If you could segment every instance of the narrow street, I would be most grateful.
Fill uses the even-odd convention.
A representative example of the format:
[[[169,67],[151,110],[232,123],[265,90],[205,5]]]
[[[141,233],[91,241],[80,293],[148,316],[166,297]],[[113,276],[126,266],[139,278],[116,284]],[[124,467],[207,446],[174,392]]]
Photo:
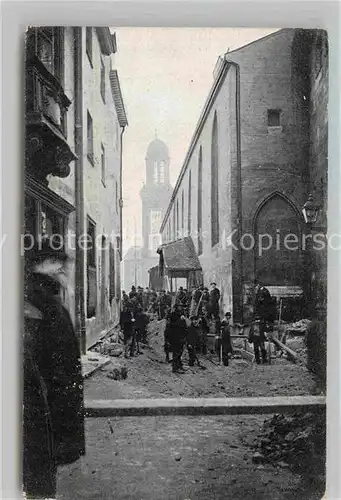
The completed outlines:
[[[58,481],[58,499],[177,500],[221,500],[232,497],[250,500],[256,498],[282,500],[313,500],[321,497],[304,484],[301,477],[284,468],[253,463],[251,444],[258,433],[265,417],[260,416],[227,417],[169,417],[86,419],[87,455],[72,465],[61,468]],[[314,384],[307,370],[302,366],[293,364],[283,358],[277,359],[270,365],[257,365],[241,359],[232,359],[229,367],[219,367],[215,356],[200,358],[201,367],[188,368],[186,354],[184,358],[186,374],[172,374],[170,365],[164,363],[163,344],[163,322],[154,322],[150,325],[149,344],[138,357],[128,359],[112,358],[112,362],[85,381],[85,399],[105,399],[151,397],[241,396],[300,395],[314,393]],[[108,377],[113,367],[128,366],[128,379],[123,381],[115,381]]]

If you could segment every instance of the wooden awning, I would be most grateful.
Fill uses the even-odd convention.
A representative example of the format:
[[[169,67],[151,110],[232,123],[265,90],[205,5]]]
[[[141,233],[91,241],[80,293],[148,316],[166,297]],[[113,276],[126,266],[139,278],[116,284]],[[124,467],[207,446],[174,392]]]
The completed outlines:
[[[160,266],[161,272],[171,273],[178,276],[185,276],[188,272],[195,271],[201,271],[202,268],[191,237],[185,237],[185,238],[160,246],[157,252],[160,256]]]

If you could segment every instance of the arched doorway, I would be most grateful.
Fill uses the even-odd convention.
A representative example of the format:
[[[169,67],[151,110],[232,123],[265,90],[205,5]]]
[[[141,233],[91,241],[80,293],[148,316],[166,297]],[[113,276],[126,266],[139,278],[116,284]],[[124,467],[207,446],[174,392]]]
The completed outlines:
[[[302,241],[300,224],[296,210],[293,207],[284,197],[279,194],[273,194],[260,208],[256,215],[254,227],[255,247],[255,278],[264,285],[273,286],[302,286],[304,279],[302,272]],[[289,240],[284,241],[289,234],[292,235]]]

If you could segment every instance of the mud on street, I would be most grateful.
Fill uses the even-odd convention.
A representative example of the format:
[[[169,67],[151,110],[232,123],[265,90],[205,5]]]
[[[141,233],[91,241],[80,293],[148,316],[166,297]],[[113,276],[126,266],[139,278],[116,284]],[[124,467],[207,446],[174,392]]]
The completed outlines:
[[[277,500],[313,500],[321,498],[321,494],[299,474],[292,473],[289,468],[272,464],[257,464],[252,459],[254,451],[252,446],[266,417],[258,416],[221,416],[217,417],[147,417],[86,419],[87,454],[72,465],[60,469],[58,480],[58,499],[69,500],[77,499],[158,500],[223,500],[230,498]],[[305,367],[283,358],[275,358],[270,365],[258,365],[242,359],[232,359],[228,367],[220,366],[215,355],[199,356],[200,366],[188,367],[187,352],[184,356],[185,374],[172,373],[170,364],[165,362],[163,348],[163,336],[164,322],[153,321],[149,327],[149,347],[144,347],[141,355],[131,358],[112,358],[111,362],[85,381],[85,399],[103,399],[161,397],[238,397],[249,396],[302,395],[315,393],[314,381]],[[126,380],[114,380],[109,376],[113,368],[127,366],[128,376]]]

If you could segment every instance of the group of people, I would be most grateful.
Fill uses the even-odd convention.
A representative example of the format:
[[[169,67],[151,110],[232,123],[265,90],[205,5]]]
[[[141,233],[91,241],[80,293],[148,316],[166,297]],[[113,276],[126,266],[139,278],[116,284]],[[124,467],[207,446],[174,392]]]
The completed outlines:
[[[197,354],[207,355],[207,341],[210,330],[210,325],[213,325],[213,329],[215,333],[215,348],[219,361],[222,361],[225,366],[228,366],[229,355],[233,352],[232,347],[230,333],[230,325],[231,313],[227,312],[222,321],[220,318],[220,310],[219,306],[220,292],[215,282],[211,283],[211,291],[202,285],[193,288],[189,295],[181,286],[175,297],[175,302],[173,307],[166,316],[166,325],[164,333],[164,349],[166,358],[166,362],[172,362],[172,372],[183,372],[182,355],[186,346],[188,351],[189,366],[194,366],[196,361],[199,365]],[[172,353],[172,359],[170,359],[170,353]]]
[[[125,357],[134,356],[135,352],[140,353],[140,342],[147,343],[147,327],[150,315],[156,313],[159,320],[166,319],[166,324],[164,332],[164,349],[166,362],[172,362],[172,371],[177,372],[183,370],[182,355],[186,346],[188,351],[189,365],[193,366],[198,359],[197,354],[207,355],[207,349],[208,333],[213,332],[215,336],[215,350],[219,361],[228,366],[230,356],[233,352],[230,331],[231,312],[226,312],[222,320],[220,313],[220,291],[213,281],[209,289],[201,284],[189,291],[180,286],[173,298],[171,293],[164,290],[157,292],[152,289],[132,286],[129,295],[123,290],[120,323],[124,335]],[[268,289],[257,283],[255,287],[254,314],[248,339],[254,348],[255,360],[258,364],[267,362],[267,353],[265,348],[266,334],[271,329],[274,318],[274,302]]]
[[[123,333],[124,343],[124,356],[127,358],[129,354],[132,358],[135,354],[141,354],[140,343],[147,344],[147,326],[149,322],[149,317],[147,313],[148,308],[144,301],[143,289],[139,286],[137,290],[133,285],[129,295],[124,290],[122,293],[122,305],[120,315],[120,327]]]
[[[196,361],[200,365],[197,355],[198,353],[207,354],[207,335],[209,331],[209,325],[207,319],[202,315],[187,317],[183,309],[176,303],[171,312],[168,314],[164,334],[164,346],[166,362],[172,362],[172,371],[176,373],[183,373],[182,354],[187,346],[189,362],[189,366],[194,366]],[[215,340],[215,348],[219,361],[223,362],[224,366],[228,366],[229,362],[229,355],[233,353],[230,332],[230,325],[231,313],[227,312],[222,320],[218,319],[215,324],[215,329],[216,333]],[[172,353],[172,359],[170,359],[170,353]]]

